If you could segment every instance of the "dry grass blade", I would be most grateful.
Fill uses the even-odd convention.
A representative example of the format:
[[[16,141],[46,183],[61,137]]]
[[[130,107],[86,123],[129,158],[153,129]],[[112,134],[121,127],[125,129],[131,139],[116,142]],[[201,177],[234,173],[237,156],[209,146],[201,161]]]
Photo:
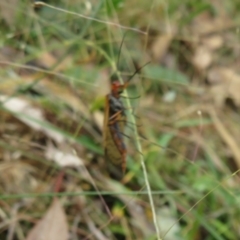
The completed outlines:
[[[101,23],[103,23],[107,25],[110,25],[127,30],[129,30],[137,32],[143,34],[147,34],[147,33],[136,28],[129,27],[125,26],[112,22],[105,21],[100,19],[93,18],[85,15],[74,12],[68,11],[64,9],[62,9],[58,7],[53,6],[49,4],[43,3],[45,2],[38,2],[34,4],[37,6],[46,6],[53,9],[64,12],[70,14],[78,16],[82,18],[83,18],[94,21]]]
[[[233,155],[235,159],[236,163],[236,164],[240,170],[240,153],[239,146],[231,135],[230,133],[221,121],[217,115],[214,109],[212,107],[210,110],[209,108],[209,113],[211,116],[214,122],[216,128],[220,135],[224,141],[229,147],[230,148]]]

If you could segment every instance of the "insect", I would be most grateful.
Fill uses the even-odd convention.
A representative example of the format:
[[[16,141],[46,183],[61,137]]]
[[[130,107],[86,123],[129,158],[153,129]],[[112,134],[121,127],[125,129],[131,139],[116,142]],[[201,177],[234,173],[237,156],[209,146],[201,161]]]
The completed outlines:
[[[124,130],[125,125],[126,117],[123,104],[120,98],[122,91],[126,88],[125,84],[121,85],[118,81],[114,81],[111,85],[111,92],[106,95],[105,104],[104,128],[105,129],[104,134],[104,148],[106,160],[108,160],[115,165],[121,165],[124,174],[126,167],[126,146],[124,142],[122,133]]]
[[[135,71],[133,75],[123,84],[118,81],[114,81],[111,85],[111,92],[106,95],[105,104],[104,127],[104,146],[105,158],[111,162],[115,165],[121,165],[123,173],[125,173],[126,167],[126,159],[127,151],[126,146],[124,142],[124,131],[125,125],[127,121],[126,120],[125,108],[121,100],[121,95],[128,85],[130,81],[146,64]]]

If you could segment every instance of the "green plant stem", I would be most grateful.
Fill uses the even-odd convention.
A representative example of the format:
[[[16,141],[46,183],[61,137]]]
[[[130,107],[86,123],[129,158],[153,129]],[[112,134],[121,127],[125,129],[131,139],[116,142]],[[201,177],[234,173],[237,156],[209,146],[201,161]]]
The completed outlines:
[[[160,233],[160,229],[158,225],[156,213],[154,204],[151,192],[151,188],[148,180],[148,176],[146,167],[142,153],[142,148],[138,132],[135,118],[133,114],[130,114],[129,116],[130,120],[133,124],[133,128],[134,136],[136,144],[136,147],[139,153],[141,165],[143,170],[144,178],[148,194],[150,204],[152,212],[153,217],[153,221],[155,228],[158,240],[161,240]],[[130,109],[131,107],[130,99],[128,97],[127,91],[125,91],[126,99],[126,107]],[[117,74],[120,82],[123,84],[124,81],[123,80],[119,73],[119,71],[117,71]],[[116,66],[114,66],[114,69],[116,69]]]

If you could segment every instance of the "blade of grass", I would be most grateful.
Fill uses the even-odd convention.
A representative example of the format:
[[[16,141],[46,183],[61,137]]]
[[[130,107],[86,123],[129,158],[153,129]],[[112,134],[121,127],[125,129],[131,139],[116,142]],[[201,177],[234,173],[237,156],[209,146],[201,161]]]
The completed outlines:
[[[38,2],[34,4],[40,6],[45,6],[59,11],[74,15],[93,21],[94,21],[108,25],[111,25],[120,28],[137,32],[142,34],[146,34],[147,33],[136,28],[133,28],[129,27],[114,23],[115,22],[110,22],[99,19],[93,18],[85,15],[70,11],[68,11],[64,9],[50,5],[51,4],[47,4],[43,2]]]
[[[113,195],[117,196],[118,195],[127,195],[132,196],[147,195],[149,191],[116,191],[118,192],[110,191],[98,191],[100,192],[92,191],[83,191],[81,192],[57,192],[59,193],[54,192],[36,193],[13,194],[5,194],[0,196],[1,201],[2,200],[11,199],[31,198],[50,198],[66,196],[70,197],[77,196],[97,196],[100,194],[103,196]],[[154,195],[167,194],[183,194],[183,192],[181,191],[152,191],[153,196]]]
[[[155,227],[157,238],[159,240],[161,240],[160,235],[160,231],[157,220],[156,212],[152,196],[151,192],[151,188],[148,180],[148,176],[146,166],[144,160],[144,158],[142,154],[139,154],[139,156],[141,164],[143,171],[145,182],[148,193],[149,200],[153,216],[153,222]],[[135,118],[133,114],[130,114],[129,117],[130,118],[129,121],[133,123],[133,127],[132,128],[134,137],[136,144],[137,151],[140,153],[142,153],[142,147],[140,142],[140,138],[138,133],[137,126]],[[123,84],[124,82],[117,68],[115,61],[112,61],[111,59],[111,64],[118,77],[119,81]],[[123,94],[126,96],[126,107],[127,109],[131,109],[131,107],[130,98],[129,98],[126,90],[125,89]]]

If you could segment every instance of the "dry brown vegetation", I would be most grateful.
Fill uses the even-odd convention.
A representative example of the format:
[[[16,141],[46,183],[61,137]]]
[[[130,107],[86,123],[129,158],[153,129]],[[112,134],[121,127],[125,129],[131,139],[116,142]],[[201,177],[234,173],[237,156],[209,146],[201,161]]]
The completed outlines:
[[[239,4],[237,0],[227,1],[214,0],[208,1],[178,0],[164,1],[138,1],[134,0],[96,1],[50,1],[46,4],[40,3],[33,5],[26,1],[0,1],[0,107],[0,239],[17,240],[115,239],[120,240],[149,239],[182,240],[233,240],[240,239],[239,223],[240,115],[240,61]],[[127,171],[121,180],[121,168],[112,171],[104,159],[102,145],[104,97],[109,92],[110,80],[117,68],[123,81],[137,69],[148,61],[152,62],[142,69],[132,80],[127,92],[128,98],[123,99],[124,103],[130,102],[133,110],[127,108],[129,122],[124,140],[128,148]],[[130,120],[136,120],[137,132]],[[125,33],[125,37],[119,56],[119,49]]]

